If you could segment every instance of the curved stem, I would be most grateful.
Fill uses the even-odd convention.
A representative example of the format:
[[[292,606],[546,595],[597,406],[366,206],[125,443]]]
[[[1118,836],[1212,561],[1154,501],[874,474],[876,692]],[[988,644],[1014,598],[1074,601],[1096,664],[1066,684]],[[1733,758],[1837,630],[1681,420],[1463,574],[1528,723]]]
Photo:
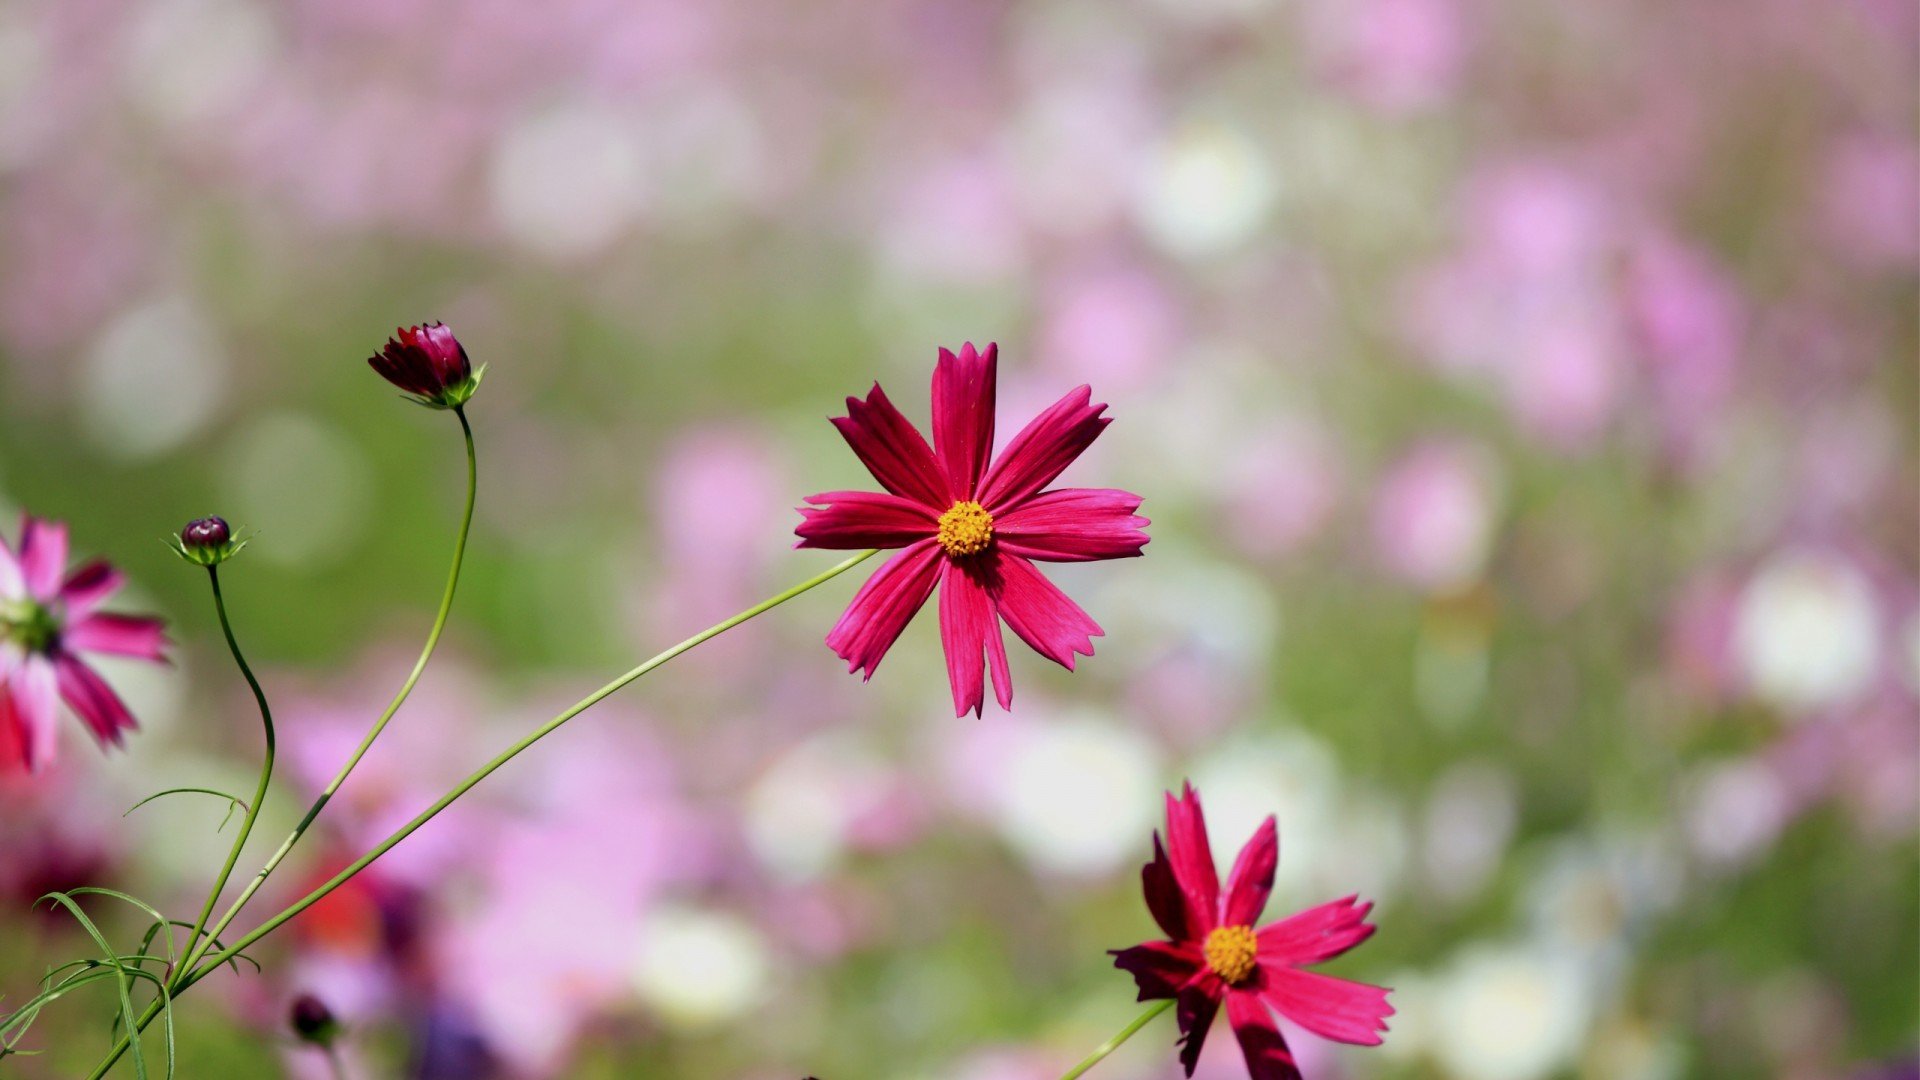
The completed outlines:
[[[507,762],[568,721],[644,675],[697,646],[844,573],[879,552],[870,550],[854,555],[808,579],[686,639],[647,660],[592,693],[507,748],[455,786],[433,804],[322,885],[220,951],[204,957],[199,967],[177,980],[172,994],[176,997],[254,943],[316,903],[390,850]],[[88,1080],[103,1078],[128,1047],[124,1034],[103,1062],[90,1074]],[[156,1000],[136,1023],[136,1030],[144,1030],[161,1011]]]
[[[253,801],[247,810],[224,865],[215,881],[187,939],[188,955],[176,971],[176,977],[184,976],[192,967],[193,958],[204,950],[199,948],[202,934],[241,854],[262,806],[270,781],[276,757],[275,729],[266,695],[243,655],[232,629],[218,577],[218,565],[208,565],[209,580],[220,625],[232,655],[255,697],[263,724],[265,740],[264,758]],[[216,928],[208,939],[218,935]]]
[[[455,597],[474,515],[477,491],[477,460],[472,429],[462,407],[452,410],[459,419],[466,447],[467,485],[465,506],[442,599],[424,646],[407,679],[351,755],[310,806],[296,826],[215,924],[208,940],[224,931],[300,840],[413,691],[439,643]],[[188,961],[181,966],[181,978],[206,950],[190,940]]]
[[[1076,1080],[1105,1058],[1153,1019],[1173,1006],[1176,1000],[1170,998],[1155,1002],[1118,1033],[1097,1048],[1088,1056],[1062,1076],[1060,1080]]]

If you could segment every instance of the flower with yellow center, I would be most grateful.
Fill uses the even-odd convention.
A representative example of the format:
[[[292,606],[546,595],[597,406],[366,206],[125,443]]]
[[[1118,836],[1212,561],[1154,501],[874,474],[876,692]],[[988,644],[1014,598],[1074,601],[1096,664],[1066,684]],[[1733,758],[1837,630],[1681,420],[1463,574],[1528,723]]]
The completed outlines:
[[[1251,976],[1256,966],[1257,938],[1252,928],[1244,925],[1218,927],[1210,932],[1203,945],[1203,953],[1210,969],[1229,985],[1238,985]]]
[[[993,517],[980,503],[972,501],[956,501],[938,520],[937,540],[948,556],[956,558],[977,554],[987,548],[993,537]]]

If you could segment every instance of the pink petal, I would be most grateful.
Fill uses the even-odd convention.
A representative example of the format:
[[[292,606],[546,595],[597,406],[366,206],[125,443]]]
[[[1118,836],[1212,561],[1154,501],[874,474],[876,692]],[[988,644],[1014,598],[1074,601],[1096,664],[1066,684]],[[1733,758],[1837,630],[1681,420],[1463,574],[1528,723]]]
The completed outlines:
[[[1182,941],[1198,941],[1203,939],[1210,926],[1205,916],[1195,914],[1190,908],[1186,894],[1181,888],[1157,831],[1153,837],[1154,858],[1142,868],[1143,889],[1147,904],[1157,923],[1170,938]]]
[[[30,771],[35,771],[52,761],[55,755],[57,694],[55,673],[51,664],[39,656],[16,656],[0,672],[0,726],[11,728],[14,733],[9,741],[14,742],[24,765]]]
[[[1249,926],[1257,920],[1265,907],[1271,892],[1277,866],[1277,825],[1274,817],[1270,814],[1261,824],[1240,852],[1228,878],[1222,924],[1232,926]]]
[[[1142,500],[1132,493],[1113,489],[1064,488],[1038,494],[997,516],[994,523],[994,537],[1007,553],[1045,561],[1089,561],[1139,556],[1149,540],[1143,530],[1151,521],[1135,514]]]
[[[1217,926],[1220,888],[1210,846],[1203,812],[1197,792],[1187,783],[1180,798],[1168,793],[1166,797],[1167,824],[1167,846],[1175,878],[1187,899],[1190,916],[1199,923],[1193,927],[1197,939]]]
[[[1228,993],[1227,1001],[1228,1019],[1242,1048],[1251,1080],[1303,1080],[1296,1060],[1269,1012],[1256,993],[1241,990]]]
[[[19,561],[28,595],[37,600],[50,601],[57,597],[68,556],[68,534],[66,525],[23,516],[19,544]]]
[[[804,519],[794,531],[801,539],[797,547],[835,549],[898,548],[935,535],[938,529],[938,513],[921,503],[895,495],[854,491],[836,491],[807,496],[806,501],[820,506],[798,508]]]
[[[877,382],[864,402],[856,398],[846,398],[849,416],[831,420],[877,481],[890,493],[918,501],[942,513],[955,501],[924,437],[889,401]]]
[[[125,584],[125,576],[103,560],[94,560],[77,569],[67,577],[60,590],[60,597],[64,601],[69,619],[82,618],[94,611]]]
[[[1084,385],[1071,392],[1032,421],[1011,440],[989,470],[981,486],[978,500],[995,514],[1013,508],[1049,484],[1088,447],[1111,420],[1100,417],[1107,405],[1090,403],[1091,389]]]
[[[1262,968],[1264,1000],[1288,1019],[1321,1037],[1357,1045],[1378,1045],[1383,1041],[1380,1033],[1387,1030],[1385,1019],[1396,1011],[1388,1004],[1388,989],[1290,968],[1267,966]]]
[[[138,726],[127,707],[108,685],[85,663],[69,655],[62,655],[56,660],[59,693],[101,745],[121,745],[124,740],[123,732]]]
[[[1138,1001],[1175,997],[1199,972],[1205,961],[1196,949],[1166,941],[1148,941],[1132,948],[1112,951],[1114,966],[1132,975],[1138,988]]]
[[[1360,902],[1357,896],[1349,896],[1302,912],[1258,930],[1258,950],[1262,960],[1285,966],[1312,965],[1336,957],[1368,939],[1376,928],[1365,920],[1373,904]]]
[[[863,670],[869,680],[887,651],[931,594],[943,562],[936,540],[926,539],[911,545],[891,558],[864,584],[826,639],[831,649],[849,663],[849,672]]]
[[[79,652],[96,652],[128,656],[155,661],[165,661],[164,649],[167,643],[163,622],[158,618],[102,613],[94,613],[70,624],[62,633],[62,645],[69,650]]]
[[[945,559],[940,588],[940,629],[957,716],[973,711],[977,717],[984,707],[983,659],[991,659],[996,698],[1003,709],[1010,708],[1012,697],[1011,681],[999,625],[987,588],[975,577],[970,565]]]
[[[1176,1020],[1182,1035],[1179,1058],[1187,1076],[1191,1077],[1195,1069],[1207,1034],[1219,1008],[1220,999],[1203,990],[1196,989],[1183,992],[1178,997]]]
[[[932,410],[935,454],[947,478],[948,488],[956,498],[972,498],[977,491],[992,451],[996,394],[997,345],[990,343],[982,354],[969,341],[957,356],[941,348],[933,379]]]
[[[1035,651],[1073,671],[1076,653],[1093,656],[1092,637],[1103,635],[1102,629],[1073,601],[1046,579],[1030,561],[998,550],[988,586],[999,613],[1011,629]]]

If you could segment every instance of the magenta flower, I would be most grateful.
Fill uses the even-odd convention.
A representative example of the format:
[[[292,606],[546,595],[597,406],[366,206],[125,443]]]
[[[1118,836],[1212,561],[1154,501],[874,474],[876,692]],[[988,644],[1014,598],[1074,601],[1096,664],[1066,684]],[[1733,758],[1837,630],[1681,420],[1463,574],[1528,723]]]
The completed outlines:
[[[1012,703],[1011,679],[999,624],[1003,621],[1035,651],[1072,671],[1076,654],[1093,655],[1091,638],[1104,632],[1082,609],[1042,575],[1034,561],[1090,561],[1138,556],[1147,541],[1137,495],[1114,489],[1066,488],[1042,491],[1086,449],[1110,421],[1085,385],[1069,393],[1018,432],[993,461],[997,345],[978,353],[969,342],[958,355],[942,348],[932,382],[933,445],[890,402],[876,382],[866,399],[847,398],[849,415],[832,421],[886,492],[836,491],[809,496],[797,532],[800,548],[902,548],[867,581],[825,640],[835,652],[869,679],[890,647],[939,584],[939,622],[957,716],[984,708],[983,665],[991,670],[996,699],[1004,709]]]
[[[1164,849],[1156,832],[1154,859],[1142,869],[1147,906],[1169,938],[1114,952],[1115,965],[1134,976],[1141,1000],[1175,998],[1183,1046],[1179,1057],[1191,1077],[1210,1025],[1223,1002],[1254,1080],[1298,1080],[1302,1075],[1270,1012],[1274,1010],[1315,1035],[1350,1044],[1378,1045],[1392,1010],[1385,989],[1300,970],[1343,954],[1370,937],[1376,928],[1364,920],[1372,906],[1352,896],[1301,912],[1256,930],[1253,926],[1267,904],[1277,865],[1277,828],[1269,815],[1238,855],[1222,894],[1198,796],[1189,783],[1180,798],[1167,794],[1168,839]]]
[[[166,642],[160,619],[102,613],[98,609],[124,583],[124,576],[104,561],[89,562],[62,578],[69,553],[66,526],[24,516],[16,553],[0,540],[0,769],[18,765],[34,771],[54,757],[56,698],[64,699],[100,744],[121,745],[125,731],[138,727],[128,708],[79,654],[93,652],[162,661]]]
[[[385,379],[425,406],[444,409],[460,407],[471,398],[484,374],[484,365],[478,372],[472,368],[466,352],[451,330],[438,321],[419,326],[399,328],[380,353],[369,358],[369,365]]]

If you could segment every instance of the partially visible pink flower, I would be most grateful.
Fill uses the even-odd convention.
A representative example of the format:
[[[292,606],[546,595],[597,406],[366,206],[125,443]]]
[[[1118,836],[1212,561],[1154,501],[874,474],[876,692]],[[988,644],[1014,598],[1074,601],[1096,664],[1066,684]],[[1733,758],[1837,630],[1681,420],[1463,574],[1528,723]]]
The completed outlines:
[[[1092,638],[1104,632],[1083,610],[1041,574],[1034,561],[1078,562],[1139,556],[1147,541],[1137,495],[1114,489],[1046,488],[1088,447],[1109,422],[1085,385],[1067,394],[1018,433],[991,464],[995,418],[997,346],[978,353],[969,342],[957,356],[942,348],[933,379],[933,442],[931,446],[875,384],[865,400],[848,397],[849,416],[832,421],[887,493],[833,491],[807,497],[797,546],[836,549],[903,548],[868,580],[827,638],[830,648],[869,678],[907,624],[940,584],[940,626],[957,715],[982,712],[984,697],[983,661],[991,670],[996,697],[1003,709],[1012,705],[1011,679],[999,626],[1002,620],[1035,651],[1072,671],[1076,654],[1093,655]]]
[[[67,574],[68,538],[66,526],[24,516],[16,552],[0,540],[0,769],[17,766],[36,771],[54,758],[56,701],[63,699],[101,745],[118,745],[137,724],[126,705],[80,654],[92,652],[163,662],[166,641],[160,619],[103,613],[98,608],[124,584],[124,576],[103,560],[91,561]]]
[[[1254,1080],[1300,1080],[1296,1057],[1273,1020],[1273,1011],[1320,1037],[1357,1045],[1379,1045],[1393,1009],[1386,1001],[1390,990],[1302,970],[1339,956],[1368,939],[1376,928],[1365,920],[1373,905],[1352,896],[1315,907],[1255,930],[1268,900],[1277,867],[1278,843],[1275,819],[1270,815],[1240,852],[1223,889],[1218,879],[1198,795],[1188,783],[1181,796],[1167,795],[1167,840],[1154,836],[1154,859],[1142,869],[1146,905],[1168,937],[1114,952],[1116,966],[1134,976],[1141,1000],[1176,998],[1178,1023],[1183,1036],[1180,1060],[1191,1077],[1210,1026],[1223,1004]]]

